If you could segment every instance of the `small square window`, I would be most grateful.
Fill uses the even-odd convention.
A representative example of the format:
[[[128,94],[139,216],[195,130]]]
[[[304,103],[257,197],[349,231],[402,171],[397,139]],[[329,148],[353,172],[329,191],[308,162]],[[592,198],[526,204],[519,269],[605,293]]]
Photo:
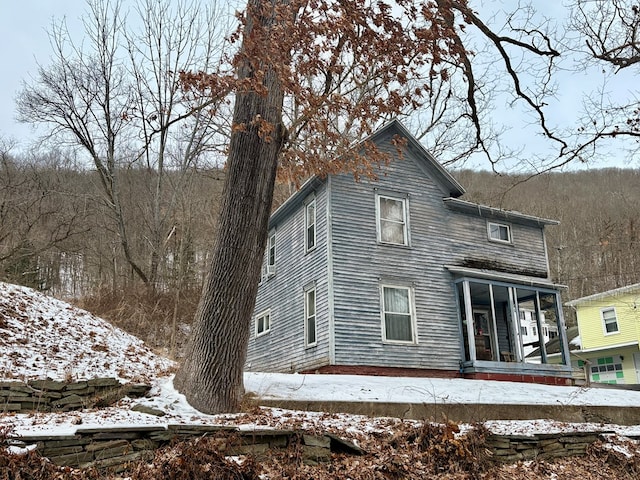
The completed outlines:
[[[255,328],[256,336],[260,336],[269,332],[270,330],[270,311],[268,310],[256,316]]]
[[[512,243],[511,230],[509,225],[490,222],[487,224],[488,232],[488,236],[490,240],[498,242],[507,243]]]

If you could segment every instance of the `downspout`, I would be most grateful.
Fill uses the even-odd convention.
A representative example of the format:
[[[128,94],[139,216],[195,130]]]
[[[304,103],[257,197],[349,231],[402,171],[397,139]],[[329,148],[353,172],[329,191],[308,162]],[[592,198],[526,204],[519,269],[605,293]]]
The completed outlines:
[[[334,290],[333,252],[332,221],[332,190],[331,185],[332,177],[328,174],[326,185],[326,219],[327,237],[326,241],[327,249],[327,269],[328,287],[328,319],[329,359],[329,365],[336,365],[335,344],[335,335]]]

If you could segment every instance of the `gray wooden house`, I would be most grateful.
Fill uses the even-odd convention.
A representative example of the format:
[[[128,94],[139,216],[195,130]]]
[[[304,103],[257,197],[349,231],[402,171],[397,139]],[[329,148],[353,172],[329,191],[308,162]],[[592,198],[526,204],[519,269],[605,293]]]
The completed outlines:
[[[273,213],[245,367],[248,371],[349,373],[456,376],[476,378],[570,383],[571,373],[559,288],[550,280],[544,228],[558,222],[475,204],[460,199],[465,190],[398,121],[392,121],[371,135],[368,140],[393,153],[395,160],[379,174],[379,181],[355,180],[348,174],[312,178]],[[536,364],[526,358],[521,324],[524,315],[556,324],[564,359],[561,365],[547,363],[543,342],[535,342],[542,352]],[[391,141],[396,134],[407,139],[402,158],[398,158]]]

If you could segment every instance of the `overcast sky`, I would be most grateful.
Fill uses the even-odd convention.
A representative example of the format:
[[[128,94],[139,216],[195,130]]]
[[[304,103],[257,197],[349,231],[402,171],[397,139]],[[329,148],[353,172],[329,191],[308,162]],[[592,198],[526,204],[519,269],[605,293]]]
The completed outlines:
[[[20,0],[12,2],[4,0],[0,5],[0,63],[3,72],[0,76],[0,137],[16,139],[22,147],[37,137],[30,126],[18,123],[15,119],[15,98],[23,81],[27,81],[37,73],[37,63],[48,65],[51,50],[47,33],[53,19],[58,21],[65,17],[74,40],[81,41],[83,33],[82,25],[79,19],[87,7],[84,0]],[[601,79],[597,71],[595,73],[563,75],[562,82],[561,95],[550,112],[554,120],[559,122],[571,118],[581,103],[581,91],[586,85],[597,86]],[[534,148],[540,141],[539,137],[525,128],[527,119],[518,119],[522,124],[516,127],[515,120],[516,113],[507,111],[503,112],[509,118],[514,118],[514,128],[509,137],[516,145],[526,149]],[[594,166],[631,166],[636,168],[640,166],[640,158],[631,159],[627,154],[618,151],[614,153],[603,153],[602,160]],[[636,78],[632,75],[627,75],[626,79],[621,74],[620,91],[638,91]],[[537,0],[535,5],[546,4],[551,8],[558,5],[557,0]],[[471,166],[488,168],[488,164],[481,161]]]
[[[23,80],[28,80],[30,75],[35,76],[37,69],[37,62],[47,66],[51,50],[47,33],[54,17],[59,20],[66,16],[70,27],[82,33],[79,19],[86,6],[84,0],[28,0],[6,1],[0,3],[0,63],[2,71],[0,78],[0,136],[14,138],[21,142],[34,137],[29,126],[19,124],[15,119],[15,98]]]

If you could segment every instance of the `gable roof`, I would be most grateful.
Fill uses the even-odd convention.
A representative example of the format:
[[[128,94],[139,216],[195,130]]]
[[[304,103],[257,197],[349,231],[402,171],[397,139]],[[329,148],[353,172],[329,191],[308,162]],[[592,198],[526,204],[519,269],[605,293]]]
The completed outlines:
[[[565,303],[565,305],[573,307],[579,305],[590,302],[595,300],[599,300],[604,298],[633,292],[637,290],[640,291],[640,283],[630,285],[610,290],[579,298]]]
[[[459,197],[465,193],[464,188],[426,149],[406,128],[399,120],[393,119],[378,129],[366,138],[357,144],[362,146],[366,142],[378,143],[388,137],[397,135],[407,140],[406,148],[413,153],[420,160],[419,165],[427,175],[434,179],[445,191],[451,197]],[[269,223],[270,228],[276,224],[304,201],[311,192],[326,180],[315,175],[309,179],[272,214]]]

